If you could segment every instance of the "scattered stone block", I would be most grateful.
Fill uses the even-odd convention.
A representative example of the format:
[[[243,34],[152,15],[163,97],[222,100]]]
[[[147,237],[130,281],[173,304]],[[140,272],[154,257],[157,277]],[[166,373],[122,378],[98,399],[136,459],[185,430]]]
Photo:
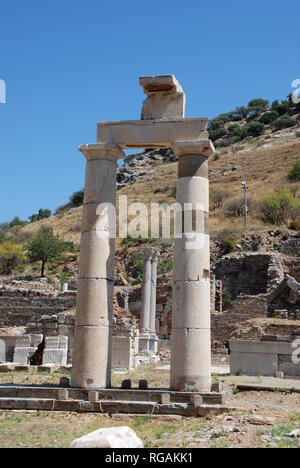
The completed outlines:
[[[213,383],[212,381],[211,390],[213,392],[221,392],[223,388],[223,384],[222,382],[214,381]]]
[[[70,385],[70,379],[66,377],[62,377],[61,376],[59,385],[62,387],[69,387]]]
[[[68,400],[69,398],[69,394],[68,390],[64,389],[59,389],[58,392],[58,400]]]
[[[16,364],[15,367],[15,369],[13,370],[18,371],[27,371],[27,373],[30,369],[30,365],[23,365],[19,364],[21,365]]]
[[[140,85],[142,86],[147,97],[143,104],[141,120],[177,118],[180,119],[184,118],[185,108],[185,95],[179,83],[173,75],[165,75],[161,76],[146,76],[140,78]]]
[[[43,354],[43,359],[42,364],[56,364],[60,366],[64,366],[67,364],[68,342],[68,337],[63,335],[56,336],[47,336],[45,339],[45,346]]]
[[[148,381],[144,379],[140,379],[142,380],[139,380],[139,389],[143,390],[147,390],[148,388]]]
[[[70,364],[69,365],[61,366],[60,366],[59,370],[61,371],[59,372],[65,373],[63,372],[69,373],[72,369],[72,365]]]
[[[39,366],[38,367],[38,371],[41,372],[45,372],[50,374],[54,372],[58,369],[58,366],[57,366],[50,364],[44,364]]]
[[[164,393],[160,394],[160,403],[163,404],[170,404],[170,393]]]
[[[144,446],[142,441],[130,427],[124,426],[122,427],[102,428],[87,434],[79,438],[72,441],[69,448],[143,448]]]
[[[285,375],[284,377],[284,372],[280,371],[277,371],[276,374],[276,378],[284,379]]]
[[[286,437],[293,438],[300,438],[300,429],[295,429],[290,432],[291,433],[285,434]]]
[[[15,368],[15,364],[13,363],[1,363],[0,366],[0,372],[9,372],[14,370]]]
[[[42,342],[43,338],[42,334],[25,334],[17,337],[15,346],[14,351],[13,361],[21,365],[30,365],[30,358],[34,355],[38,348],[38,347]]]
[[[129,379],[125,379],[127,380],[123,380],[122,383],[122,389],[131,389],[131,380]]]
[[[93,402],[94,402],[98,401],[99,397],[99,395],[98,391],[94,391],[90,390],[92,391],[88,391],[88,401]]]
[[[194,394],[196,395],[191,395],[190,397],[190,401],[193,407],[194,406],[199,406],[203,404],[203,399],[201,395]]]

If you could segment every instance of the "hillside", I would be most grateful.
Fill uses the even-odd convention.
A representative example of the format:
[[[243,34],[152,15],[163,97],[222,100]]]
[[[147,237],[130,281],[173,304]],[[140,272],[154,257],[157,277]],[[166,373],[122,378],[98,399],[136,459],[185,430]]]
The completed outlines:
[[[217,153],[209,160],[209,178],[211,187],[220,187],[229,191],[231,198],[242,196],[241,181],[247,181],[249,199],[261,200],[264,196],[279,188],[287,188],[295,191],[300,187],[299,183],[292,183],[288,181],[287,174],[291,166],[300,156],[300,138],[295,135],[295,129],[287,129],[271,133],[223,148],[218,148]],[[128,195],[128,205],[135,202],[144,202],[150,209],[150,204],[156,202],[160,203],[167,202],[171,203],[175,201],[175,187],[177,175],[177,162],[171,162],[158,154],[152,156],[149,151],[128,157],[128,162],[138,161],[137,165],[133,164],[132,170],[137,176],[127,178],[127,182],[118,190],[117,195]],[[82,214],[82,207],[77,207],[58,214],[52,217],[26,225],[21,232],[24,237],[34,234],[39,231],[42,226],[50,227],[66,239],[79,245]],[[217,208],[210,213],[210,232],[234,226],[243,227],[243,218],[226,218],[221,209]],[[265,227],[250,211],[248,221],[249,228],[258,226]],[[122,172],[124,168],[120,167],[118,172]],[[300,193],[296,192],[296,196],[300,196]]]

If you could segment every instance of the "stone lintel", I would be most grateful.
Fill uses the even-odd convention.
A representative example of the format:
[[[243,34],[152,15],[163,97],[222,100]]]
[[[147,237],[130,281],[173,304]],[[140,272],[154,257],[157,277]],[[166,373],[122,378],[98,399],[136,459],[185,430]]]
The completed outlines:
[[[171,144],[172,148],[175,154],[178,158],[182,156],[189,155],[204,155],[208,157],[212,155],[215,151],[214,145],[211,140],[207,139],[208,140],[188,141],[176,141]]]
[[[208,140],[208,135],[207,128],[208,118],[190,118],[186,119],[182,118],[180,119],[175,119],[159,120],[161,119],[106,122],[98,122],[97,142],[101,144],[116,145],[123,149],[140,148],[153,148],[170,147],[173,141],[189,141]]]
[[[139,78],[139,83],[143,88],[145,95],[151,95],[152,93],[163,92],[183,92],[182,88],[177,80],[174,75],[158,75],[156,76],[144,76]]]
[[[115,161],[119,159],[123,159],[126,155],[118,145],[110,144],[84,144],[78,147],[79,151],[83,153],[87,160],[98,159],[109,159]]]

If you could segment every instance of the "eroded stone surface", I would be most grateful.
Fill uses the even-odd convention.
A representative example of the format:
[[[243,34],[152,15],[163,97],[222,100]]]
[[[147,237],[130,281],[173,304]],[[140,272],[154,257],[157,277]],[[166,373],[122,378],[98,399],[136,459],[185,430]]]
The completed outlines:
[[[136,434],[132,429],[126,426],[120,426],[122,427],[102,428],[92,432],[72,441],[69,448],[143,448],[144,446],[142,441]]]
[[[139,81],[147,97],[143,104],[141,119],[144,120],[178,118],[184,118],[185,110],[185,95],[177,79],[172,75],[163,75],[159,76],[150,76],[140,77]]]

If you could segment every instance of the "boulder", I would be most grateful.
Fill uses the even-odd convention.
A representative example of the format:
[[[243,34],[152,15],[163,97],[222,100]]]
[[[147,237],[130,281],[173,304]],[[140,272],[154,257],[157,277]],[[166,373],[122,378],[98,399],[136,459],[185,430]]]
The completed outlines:
[[[122,426],[120,427],[102,428],[87,434],[77,439],[73,440],[70,444],[69,448],[143,448],[144,446],[142,441],[136,434],[132,429],[126,426]]]

